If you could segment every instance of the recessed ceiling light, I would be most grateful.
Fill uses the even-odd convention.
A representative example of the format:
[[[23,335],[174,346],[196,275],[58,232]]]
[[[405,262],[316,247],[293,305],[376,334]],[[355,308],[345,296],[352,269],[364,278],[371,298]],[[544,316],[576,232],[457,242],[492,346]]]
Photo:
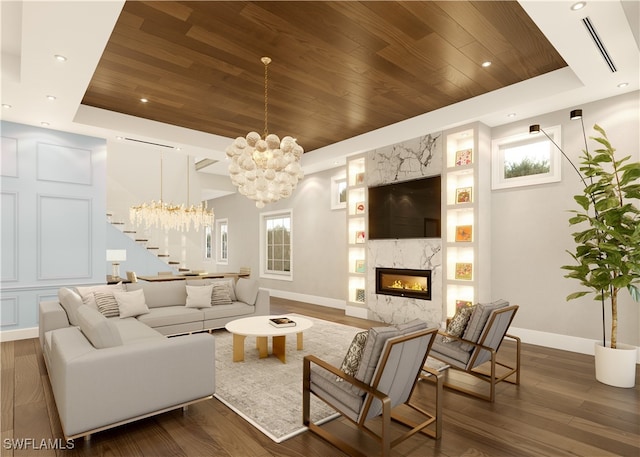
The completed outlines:
[[[50,124],[49,122],[44,121],[40,123],[42,124],[41,125],[46,127],[47,126],[51,125]]]
[[[57,99],[57,97],[53,95],[48,95],[45,97],[49,100],[53,101]]]
[[[177,152],[178,151],[181,151],[182,150],[181,147],[176,147]]]
[[[510,113],[506,116],[509,118],[513,118],[516,117],[516,113]]]
[[[116,139],[118,140],[122,140],[125,138],[121,136],[117,136]]]
[[[6,109],[12,108],[12,105],[8,104],[2,104],[2,107]]]
[[[487,67],[491,66],[492,62],[490,61],[486,61],[481,64],[481,66],[486,68]]]
[[[148,101],[148,99],[146,98],[140,98],[140,102],[145,103],[149,102]]]
[[[53,57],[58,61],[62,62],[67,61],[67,59],[66,57],[62,55],[57,54]]]
[[[617,87],[620,88],[624,88],[628,86],[629,84],[626,82],[625,82],[618,84]]]
[[[587,2],[581,1],[578,2],[573,4],[570,8],[572,11],[576,11],[581,9],[585,7]]]

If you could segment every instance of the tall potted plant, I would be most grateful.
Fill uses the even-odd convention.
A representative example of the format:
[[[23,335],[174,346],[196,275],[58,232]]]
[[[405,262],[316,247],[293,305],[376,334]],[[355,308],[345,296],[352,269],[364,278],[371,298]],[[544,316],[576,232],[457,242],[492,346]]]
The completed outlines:
[[[640,200],[640,162],[630,162],[629,155],[619,160],[615,156],[615,150],[611,145],[604,130],[596,124],[593,129],[600,135],[590,138],[598,143],[599,148],[592,153],[585,149],[581,158],[581,175],[584,185],[583,193],[573,197],[581,209],[570,211],[574,214],[569,220],[570,225],[579,226],[580,230],[572,234],[576,244],[574,252],[569,252],[577,264],[562,266],[568,272],[564,277],[576,279],[587,289],[570,294],[567,301],[593,293],[593,299],[603,302],[603,330],[605,325],[604,305],[608,302],[611,313],[611,331],[609,348],[604,337],[602,344],[596,342],[596,379],[604,383],[620,387],[633,387],[635,383],[635,367],[637,358],[635,346],[620,344],[617,340],[618,310],[618,299],[620,291],[627,289],[634,301],[640,301],[640,211],[636,203]]]

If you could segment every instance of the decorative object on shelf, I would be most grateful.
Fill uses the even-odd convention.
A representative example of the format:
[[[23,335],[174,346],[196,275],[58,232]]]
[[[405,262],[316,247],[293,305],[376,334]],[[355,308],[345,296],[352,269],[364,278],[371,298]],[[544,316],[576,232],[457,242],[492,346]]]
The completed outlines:
[[[455,158],[455,165],[457,166],[461,166],[468,165],[472,164],[472,151],[471,147],[466,149],[456,151]]]
[[[364,182],[365,175],[364,172],[360,172],[355,175],[355,184],[358,185],[363,184]]]
[[[456,204],[464,203],[468,203],[472,202],[472,187],[462,187],[456,189]]]
[[[355,272],[358,273],[365,273],[366,271],[365,260],[363,259],[359,259],[355,261]]]
[[[472,280],[472,263],[464,262],[457,262],[455,265],[455,280]]]
[[[356,288],[358,289],[355,289],[355,301],[358,302],[364,303],[365,301],[365,289],[360,288]]]
[[[355,214],[363,214],[365,211],[365,203],[361,201],[362,202],[357,202],[355,205]]]
[[[472,225],[460,225],[456,226],[455,237],[455,242],[471,242],[473,233],[472,229]]]
[[[253,130],[244,137],[237,137],[234,141],[226,150],[226,154],[231,162],[228,168],[232,182],[241,194],[256,202],[256,207],[263,208],[266,204],[290,197],[298,182],[303,178],[304,174],[300,166],[300,160],[304,151],[292,136],[286,136],[281,140],[277,135],[268,133],[268,66],[271,62],[270,57],[262,57],[261,61],[264,65],[264,129],[263,136]]]
[[[364,231],[357,231],[355,235],[356,235],[355,242],[359,244],[361,243],[365,243],[366,239],[366,236]]]
[[[171,229],[183,231],[188,231],[191,226],[197,231],[202,227],[209,226],[213,223],[214,215],[213,211],[207,208],[206,201],[198,206],[190,205],[190,159],[187,155],[187,205],[176,205],[172,203],[167,203],[163,201],[163,185],[162,181],[163,173],[163,157],[161,153],[160,158],[160,200],[130,207],[130,220],[135,226],[142,225],[146,228],[155,227],[167,231]]]
[[[570,211],[574,214],[569,220],[570,225],[579,225],[581,230],[572,234],[576,244],[575,253],[569,252],[577,264],[562,266],[568,272],[565,277],[575,279],[588,289],[570,294],[566,300],[576,299],[593,293],[594,299],[602,303],[603,342],[596,344],[596,380],[610,385],[629,388],[635,385],[637,351],[634,347],[629,357],[623,357],[630,347],[617,342],[618,298],[620,290],[626,288],[634,301],[640,302],[640,210],[635,202],[640,201],[640,162],[628,162],[629,157],[617,158],[604,130],[596,124],[593,128],[599,135],[591,138],[601,147],[589,153],[581,109],[570,112],[571,120],[581,119],[585,148],[581,157],[580,171],[557,144],[550,138],[556,147],[569,162],[580,178],[584,187],[581,194],[573,196],[581,209]],[[611,325],[610,348],[606,343],[605,318],[605,303],[608,299],[611,313]],[[549,137],[539,125],[531,125],[530,133],[542,132]],[[598,359],[614,357],[619,354],[623,356],[615,362]]]
[[[126,253],[127,253],[125,249],[106,249],[106,260],[112,263],[112,278],[116,279],[120,278],[120,272],[119,270],[120,262],[126,261]]]

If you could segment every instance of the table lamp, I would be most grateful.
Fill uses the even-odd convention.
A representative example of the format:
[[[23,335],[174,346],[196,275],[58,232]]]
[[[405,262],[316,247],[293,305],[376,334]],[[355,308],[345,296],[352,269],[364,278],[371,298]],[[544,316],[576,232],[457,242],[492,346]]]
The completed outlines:
[[[126,250],[122,249],[107,249],[106,254],[106,260],[112,262],[112,278],[119,278],[120,276],[119,266],[121,261],[126,261]]]

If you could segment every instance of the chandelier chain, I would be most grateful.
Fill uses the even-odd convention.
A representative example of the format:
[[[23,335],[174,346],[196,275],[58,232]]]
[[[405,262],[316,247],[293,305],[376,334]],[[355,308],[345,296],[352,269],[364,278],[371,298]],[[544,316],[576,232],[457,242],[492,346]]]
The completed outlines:
[[[264,137],[268,136],[268,66],[271,61],[270,57],[264,57],[261,59],[264,65]]]

